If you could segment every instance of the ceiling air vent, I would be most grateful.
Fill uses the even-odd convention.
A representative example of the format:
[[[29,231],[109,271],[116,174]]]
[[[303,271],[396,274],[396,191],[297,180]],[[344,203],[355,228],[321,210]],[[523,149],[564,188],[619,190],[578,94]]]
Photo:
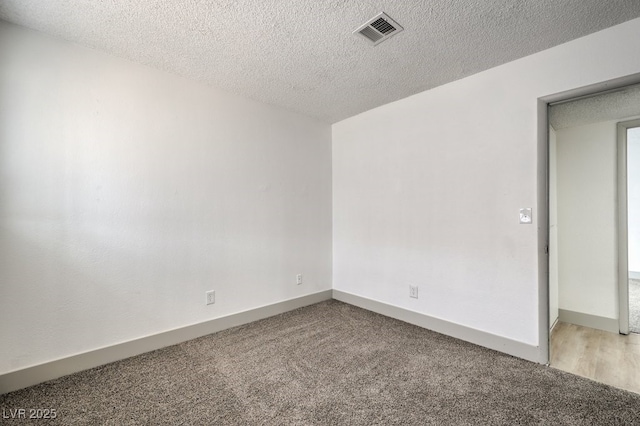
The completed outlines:
[[[354,34],[358,34],[365,38],[374,46],[402,31],[403,29],[399,24],[392,20],[389,16],[382,12],[381,12],[353,32]]]

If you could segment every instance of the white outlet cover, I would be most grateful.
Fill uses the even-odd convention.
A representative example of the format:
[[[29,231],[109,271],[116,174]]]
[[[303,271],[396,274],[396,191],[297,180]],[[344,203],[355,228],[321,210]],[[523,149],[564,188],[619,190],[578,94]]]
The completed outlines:
[[[522,224],[531,224],[532,222],[532,208],[521,208],[519,211],[519,223]]]
[[[213,290],[206,292],[206,303],[207,305],[214,304],[215,302],[215,291]]]
[[[418,298],[418,288],[419,287],[410,285],[410,297],[413,298]]]

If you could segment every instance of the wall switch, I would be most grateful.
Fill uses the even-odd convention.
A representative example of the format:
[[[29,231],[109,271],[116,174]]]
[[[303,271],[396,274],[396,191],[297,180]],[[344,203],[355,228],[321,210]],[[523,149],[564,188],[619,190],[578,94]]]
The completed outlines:
[[[409,294],[411,298],[418,298],[418,286],[416,286],[410,285],[410,294]]]
[[[206,304],[209,305],[214,304],[215,302],[215,291],[213,290],[206,292]]]
[[[522,224],[531,224],[532,222],[532,209],[530,208],[521,208],[519,211],[519,223]]]
[[[303,283],[303,278],[302,274],[297,274],[296,277],[296,283],[299,285]]]

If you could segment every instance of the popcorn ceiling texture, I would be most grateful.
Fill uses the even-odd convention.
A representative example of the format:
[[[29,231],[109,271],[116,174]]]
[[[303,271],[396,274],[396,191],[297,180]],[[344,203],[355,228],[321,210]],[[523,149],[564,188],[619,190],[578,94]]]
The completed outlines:
[[[206,83],[245,96],[333,123],[373,108],[513,60],[640,16],[639,0],[604,1],[600,0],[474,0],[453,2],[449,0],[376,1],[356,0],[307,1],[297,0],[193,0],[185,1],[159,0],[133,1],[3,0],[0,4],[1,19]],[[380,11],[384,11],[405,28],[403,32],[376,47],[351,34],[353,30]]]

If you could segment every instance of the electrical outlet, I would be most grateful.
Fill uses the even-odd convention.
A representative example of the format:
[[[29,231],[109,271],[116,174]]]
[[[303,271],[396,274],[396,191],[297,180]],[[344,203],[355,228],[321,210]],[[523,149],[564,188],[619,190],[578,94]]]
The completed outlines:
[[[206,292],[206,304],[209,305],[214,304],[215,302],[215,291],[213,290]]]
[[[418,298],[418,286],[410,285],[410,294],[409,294],[411,298]]]
[[[297,285],[299,285],[303,283],[303,275],[301,274],[297,274],[296,277],[296,281]]]
[[[532,209],[530,208],[521,208],[519,211],[519,223],[522,224],[531,224],[532,222]]]

